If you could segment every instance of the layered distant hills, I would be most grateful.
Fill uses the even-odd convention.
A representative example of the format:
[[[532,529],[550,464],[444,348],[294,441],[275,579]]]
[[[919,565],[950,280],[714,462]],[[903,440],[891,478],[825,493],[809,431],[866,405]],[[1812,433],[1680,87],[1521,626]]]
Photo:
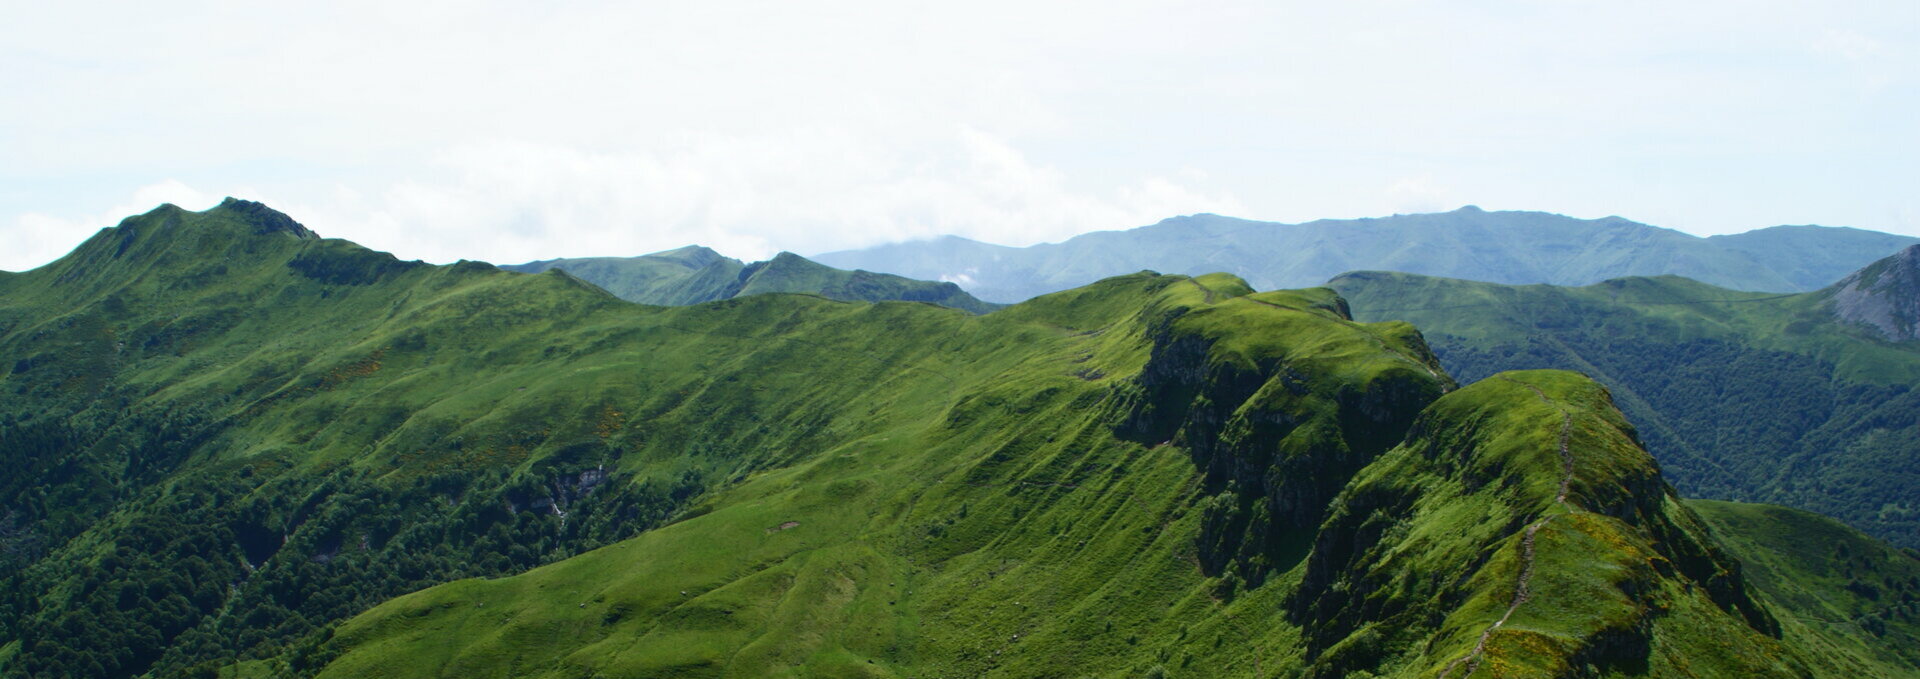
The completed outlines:
[[[1820,516],[1781,507],[1682,500],[1600,383],[1570,371],[1510,371],[1457,383],[1407,322],[1357,323],[1330,289],[1257,292],[1237,276],[1130,273],[977,316],[917,303],[845,303],[807,294],[761,294],[690,306],[639,306],[563,273],[513,274],[485,264],[423,265],[325,238],[261,204],[232,200],[203,213],[166,206],[102,231],[62,260],[0,281],[0,677],[1354,677],[1920,677],[1920,561]]]
[[[782,252],[769,261],[746,263],[697,245],[642,256],[556,259],[500,267],[509,270],[536,274],[555,268],[599,286],[630,302],[661,305],[685,305],[771,292],[815,294],[842,301],[918,301],[983,313],[1001,306],[982,302],[952,283],[915,280],[899,276],[861,271],[847,271],[825,266],[789,252]]]
[[[1396,273],[1362,272],[1339,276],[1328,284],[1350,301],[1356,318],[1417,323],[1449,372],[1464,381],[1523,367],[1578,370],[1609,386],[1671,478],[1688,494],[1788,504],[1833,515],[1903,546],[1920,547],[1920,363],[1914,320],[1920,317],[1920,246],[1912,246],[1814,292],[1787,295],[1740,292],[1677,277],[1623,278],[1583,287],[1513,286]]]
[[[993,302],[1012,302],[1140,269],[1194,275],[1218,271],[1240,275],[1257,289],[1310,287],[1349,270],[1386,270],[1512,284],[1584,285],[1622,276],[1678,275],[1737,290],[1791,292],[1814,290],[1920,239],[1849,228],[1784,225],[1732,235],[1703,238],[1614,217],[1588,221],[1542,212],[1486,211],[1468,206],[1453,212],[1290,224],[1253,221],[1207,214],[1175,218],[1135,229],[1084,234],[1059,243],[1012,248],[952,237],[822,254],[814,259],[831,266],[886,272],[921,279],[957,282],[976,296]]]

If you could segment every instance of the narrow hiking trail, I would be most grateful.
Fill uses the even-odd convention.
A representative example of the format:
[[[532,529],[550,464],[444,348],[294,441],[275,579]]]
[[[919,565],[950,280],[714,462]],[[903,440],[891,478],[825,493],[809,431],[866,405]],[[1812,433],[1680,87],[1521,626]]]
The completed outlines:
[[[1463,679],[1472,675],[1484,657],[1485,646],[1493,633],[1502,628],[1521,605],[1531,598],[1531,582],[1535,569],[1535,538],[1537,531],[1559,515],[1542,517],[1528,525],[1523,532],[1521,543],[1521,567],[1510,604],[1502,616],[1483,631],[1469,653],[1449,663],[1440,675],[1440,679],[1446,679],[1464,664]],[[1522,386],[1534,392],[1542,401],[1560,412],[1563,418],[1558,438],[1558,451],[1563,469],[1554,501],[1571,513],[1585,511],[1567,499],[1574,472],[1573,460],[1569,447],[1572,422],[1570,412],[1555,403],[1537,386],[1502,376],[1495,376],[1499,379]]]
[[[1187,278],[1186,281],[1203,291],[1204,297],[1204,302],[1209,305],[1215,304],[1215,292],[1211,289],[1202,284],[1195,278]]]

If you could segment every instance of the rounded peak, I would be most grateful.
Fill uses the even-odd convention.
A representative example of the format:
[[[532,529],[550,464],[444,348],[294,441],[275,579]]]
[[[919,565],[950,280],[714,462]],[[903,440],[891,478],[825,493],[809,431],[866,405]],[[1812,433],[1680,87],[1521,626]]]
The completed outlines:
[[[685,246],[651,253],[647,256],[692,256],[696,255],[705,256],[719,256],[718,252],[708,247],[696,244],[691,244]]]
[[[797,254],[787,251],[780,251],[768,260],[749,265],[749,269],[754,272],[769,270],[785,272],[801,272],[813,270],[827,270],[832,268]]]
[[[1204,225],[1218,223],[1234,223],[1250,221],[1242,218],[1225,216],[1214,213],[1203,212],[1184,215],[1178,215],[1165,218],[1154,224],[1154,226],[1173,225],[1187,225],[1191,224]]]
[[[694,244],[678,248],[651,253],[643,256],[648,258],[670,260],[692,268],[702,268],[729,259],[720,253],[704,246]]]

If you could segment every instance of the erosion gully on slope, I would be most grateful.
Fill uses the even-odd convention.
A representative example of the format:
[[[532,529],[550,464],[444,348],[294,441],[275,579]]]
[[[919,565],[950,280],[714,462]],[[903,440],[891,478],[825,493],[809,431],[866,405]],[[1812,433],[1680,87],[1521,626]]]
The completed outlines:
[[[1447,380],[1427,364],[1390,347],[1379,337],[1367,334],[1383,352],[1394,355],[1421,368],[1442,385],[1443,390],[1450,391]],[[1531,576],[1533,532],[1547,520],[1543,519],[1527,529],[1523,544],[1526,564],[1514,608],[1522,598]],[[1259,652],[1250,641],[1253,637],[1240,622],[1229,613],[1223,612],[1224,618],[1240,632],[1240,638],[1247,639],[1256,677],[1262,675]],[[1565,476],[1561,481],[1559,494],[1556,501],[1564,504],[1571,473],[1571,462],[1566,443],[1567,431],[1563,425],[1560,444]],[[1193,277],[1185,281],[1202,291],[1204,303],[1210,306],[1216,305],[1216,292]],[[1300,310],[1245,296],[1230,298],[1241,300],[1285,312],[1300,314]],[[1544,400],[1553,405],[1540,389],[1525,384]],[[1485,636],[1505,621],[1505,616],[1482,636],[1481,645],[1485,640]],[[1562,413],[1566,418],[1566,424],[1570,426],[1570,416],[1562,409]],[[1475,653],[1479,653],[1480,647],[1476,646]],[[1506,615],[1513,614],[1511,607]]]
[[[1504,625],[1531,594],[1530,586],[1535,564],[1535,536],[1537,531],[1558,515],[1541,518],[1527,526],[1523,532],[1521,543],[1521,567],[1510,604],[1503,615],[1484,630],[1469,653],[1451,662],[1440,675],[1440,679],[1446,679],[1464,664],[1463,679],[1472,675],[1484,657],[1485,646],[1492,634]],[[1555,499],[1556,503],[1566,508],[1569,513],[1585,511],[1566,499],[1573,475],[1573,461],[1569,448],[1571,425],[1571,413],[1552,401],[1538,386],[1496,375],[1498,379],[1525,387],[1534,392],[1541,400],[1561,413],[1563,417],[1558,440],[1558,448],[1563,472]]]

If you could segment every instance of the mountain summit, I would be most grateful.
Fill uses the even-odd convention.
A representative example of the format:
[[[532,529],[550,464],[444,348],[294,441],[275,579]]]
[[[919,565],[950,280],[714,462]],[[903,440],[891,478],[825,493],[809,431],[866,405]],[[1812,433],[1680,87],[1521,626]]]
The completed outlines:
[[[1832,289],[1832,308],[1835,315],[1846,321],[1870,327],[1887,339],[1901,341],[1920,339],[1920,245],[1915,245],[1870,265],[1840,281]]]
[[[790,252],[781,252],[769,261],[746,263],[702,246],[695,245],[639,256],[553,259],[500,267],[529,274],[559,269],[632,302],[661,305],[687,305],[764,293],[790,293],[813,294],[841,301],[916,301],[984,313],[999,307],[977,299],[952,282],[919,280],[861,270],[849,271],[830,267]]]
[[[318,235],[312,231],[285,214],[258,202],[226,197],[212,212],[219,214],[226,214],[253,225],[256,234],[285,233],[304,239],[318,239]]]

